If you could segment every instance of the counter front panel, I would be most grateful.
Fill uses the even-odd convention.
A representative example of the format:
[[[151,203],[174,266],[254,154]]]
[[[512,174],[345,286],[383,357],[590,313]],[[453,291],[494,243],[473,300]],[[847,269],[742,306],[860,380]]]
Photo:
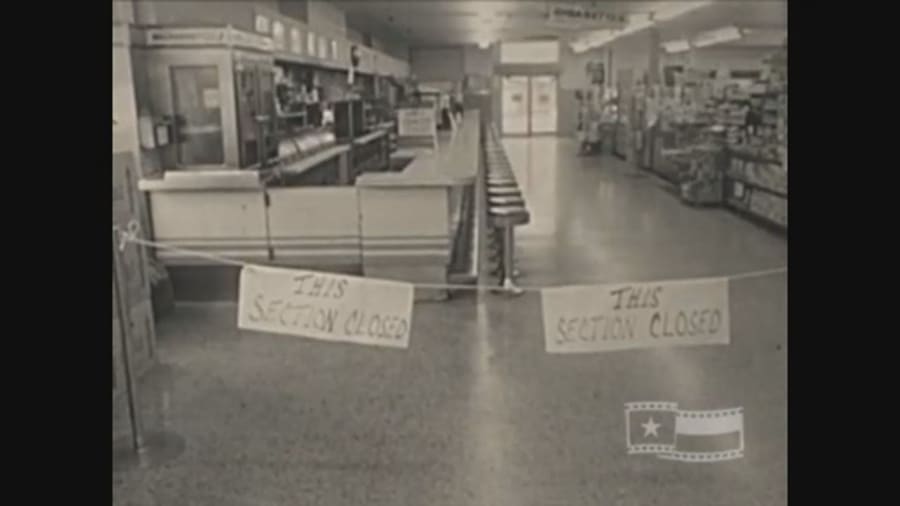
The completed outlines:
[[[274,188],[268,190],[270,205],[268,212],[270,240],[275,263],[294,266],[339,265],[359,265],[361,252],[360,237],[360,213],[356,187],[301,187],[297,188]]]
[[[268,242],[266,232],[266,213],[264,193],[260,190],[236,190],[232,191],[210,191],[194,192],[186,191],[153,193],[150,206],[155,240],[177,247],[224,256],[244,261],[268,261]],[[207,259],[161,248],[156,254],[164,263],[186,265],[211,263]]]

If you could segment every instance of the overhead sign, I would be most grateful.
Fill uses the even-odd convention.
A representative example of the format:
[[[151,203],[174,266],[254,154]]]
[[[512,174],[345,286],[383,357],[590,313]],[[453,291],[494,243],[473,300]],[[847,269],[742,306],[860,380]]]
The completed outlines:
[[[594,8],[577,4],[550,2],[548,6],[548,23],[562,28],[587,29],[623,29],[627,23],[627,18],[625,14],[607,12]]]
[[[542,289],[542,302],[546,349],[547,353],[585,353],[684,345],[729,344],[728,280],[724,278],[709,279],[587,286],[572,286]]]
[[[239,328],[300,336],[323,340],[408,349],[411,325],[414,289],[413,284],[300,270],[246,265],[241,272],[238,324]]]

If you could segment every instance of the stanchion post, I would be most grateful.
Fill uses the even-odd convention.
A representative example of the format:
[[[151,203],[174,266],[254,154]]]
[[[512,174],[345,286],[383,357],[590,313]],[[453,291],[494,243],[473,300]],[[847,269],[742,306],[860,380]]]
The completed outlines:
[[[133,448],[137,454],[142,454],[145,450],[145,445],[138,400],[138,394],[135,382],[133,366],[134,366],[131,347],[131,333],[130,324],[125,319],[129,319],[126,290],[122,286],[124,280],[120,246],[124,244],[120,236],[124,231],[113,228],[113,258],[115,279],[114,280],[114,290],[119,311],[120,334],[127,400]]]

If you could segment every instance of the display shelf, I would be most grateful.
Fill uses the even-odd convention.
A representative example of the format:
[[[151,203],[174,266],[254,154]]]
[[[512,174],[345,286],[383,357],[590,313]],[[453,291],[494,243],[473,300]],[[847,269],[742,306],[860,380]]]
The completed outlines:
[[[742,181],[726,178],[726,195],[724,201],[727,208],[736,212],[743,217],[748,218],[757,223],[767,225],[781,231],[787,231],[787,196],[782,197],[761,189],[754,185],[749,185]],[[738,182],[741,186],[734,184]]]
[[[772,158],[768,158],[750,153],[745,152],[736,150],[732,148],[729,151],[730,156],[742,159],[742,160],[760,163],[773,164],[780,165],[782,161],[777,159]]]
[[[282,113],[277,116],[278,119],[291,119],[304,118],[308,115],[306,111],[298,111],[300,112]]]
[[[729,199],[725,199],[726,207],[740,216],[752,222],[760,225],[774,231],[781,233],[785,233],[788,227],[786,223],[781,223],[765,216],[758,214],[747,208],[735,203]]]
[[[731,181],[740,183],[747,187],[765,192],[784,199],[788,199],[788,195],[785,192],[759,184],[744,178],[736,177],[732,175],[726,175],[724,179]]]

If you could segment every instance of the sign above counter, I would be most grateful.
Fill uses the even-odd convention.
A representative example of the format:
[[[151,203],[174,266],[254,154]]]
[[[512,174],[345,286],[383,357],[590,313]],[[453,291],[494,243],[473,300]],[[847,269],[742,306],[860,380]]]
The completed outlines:
[[[349,71],[351,65],[349,48],[355,44],[345,38],[312,30],[307,24],[263,7],[255,7],[253,12],[254,26],[258,35],[268,37],[272,47],[271,51],[277,60],[322,67],[340,71]],[[357,45],[360,60],[355,73],[376,74],[404,78],[409,75],[409,63],[370,48]]]
[[[229,27],[223,28],[150,28],[145,31],[145,41],[147,46],[154,47],[180,47],[222,45],[271,52],[274,48],[272,39],[261,35],[245,32]]]

